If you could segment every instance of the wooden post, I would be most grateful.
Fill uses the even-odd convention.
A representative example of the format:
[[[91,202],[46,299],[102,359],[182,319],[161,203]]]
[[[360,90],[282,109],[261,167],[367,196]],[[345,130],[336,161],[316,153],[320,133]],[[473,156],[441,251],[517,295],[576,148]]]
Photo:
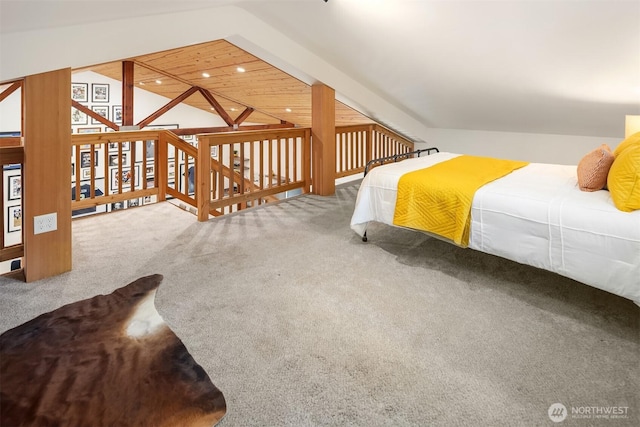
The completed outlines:
[[[204,222],[208,220],[209,218],[211,191],[211,151],[209,138],[198,139],[198,152],[196,162],[195,186],[197,211],[198,221]],[[219,147],[219,158],[222,159],[221,149]]]
[[[134,100],[134,63],[131,61],[123,61],[122,64],[122,126],[132,126],[134,122],[133,106]],[[113,118],[114,122],[115,118]]]
[[[323,84],[314,84],[312,87],[312,150],[313,174],[312,179],[313,185],[312,192],[319,195],[333,195],[335,191],[336,167],[335,110],[335,90]]]
[[[25,278],[29,282],[56,275],[71,270],[72,266],[71,209],[71,177],[70,166],[71,144],[71,68],[59,70],[25,77],[23,89],[24,142],[23,221],[25,262],[24,266]],[[34,218],[46,214],[56,214],[56,230],[42,233],[34,234]]]

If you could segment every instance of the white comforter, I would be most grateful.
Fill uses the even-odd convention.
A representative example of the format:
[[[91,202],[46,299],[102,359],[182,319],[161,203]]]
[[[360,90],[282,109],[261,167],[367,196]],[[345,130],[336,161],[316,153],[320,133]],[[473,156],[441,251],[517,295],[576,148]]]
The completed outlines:
[[[576,166],[532,163],[527,166],[484,186],[477,191],[473,199],[469,247],[525,264],[548,270],[632,300],[640,304],[640,211],[628,213],[616,209],[607,191],[587,192],[580,191],[577,185]],[[427,167],[459,155],[441,152],[431,155],[377,167],[367,174],[360,187],[350,227],[362,237],[370,221],[393,225],[398,179],[406,172]]]

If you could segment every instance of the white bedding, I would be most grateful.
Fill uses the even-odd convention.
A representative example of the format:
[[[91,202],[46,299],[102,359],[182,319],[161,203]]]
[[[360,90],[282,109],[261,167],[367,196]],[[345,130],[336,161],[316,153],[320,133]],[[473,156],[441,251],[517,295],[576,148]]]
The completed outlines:
[[[635,301],[640,304],[640,211],[628,213],[616,209],[607,191],[587,192],[580,191],[577,185],[576,166],[532,163],[478,189],[473,200],[469,248],[548,270]],[[367,175],[360,186],[350,227],[362,237],[370,221],[393,225],[398,180],[402,174],[453,158],[459,155],[443,152],[373,168]]]

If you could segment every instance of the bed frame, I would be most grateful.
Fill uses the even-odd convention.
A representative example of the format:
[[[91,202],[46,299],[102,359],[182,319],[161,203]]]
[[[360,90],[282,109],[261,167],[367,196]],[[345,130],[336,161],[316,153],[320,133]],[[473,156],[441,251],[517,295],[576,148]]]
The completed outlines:
[[[396,162],[407,159],[415,157],[420,157],[422,153],[427,153],[427,155],[434,153],[438,153],[439,149],[436,147],[430,147],[425,149],[421,149],[405,153],[388,156],[370,160],[366,163],[364,172],[364,176],[366,176],[370,169],[376,166],[380,166],[391,161]],[[366,231],[362,237],[363,242],[368,242]]]
[[[581,192],[575,180],[576,166],[539,163],[530,163],[525,166],[482,187],[473,198],[469,248],[553,272],[580,282],[629,299],[640,306],[640,283],[636,280],[640,275],[640,211],[628,213],[616,209],[607,191]],[[435,147],[370,160],[364,168],[365,177],[359,188],[350,228],[361,236],[363,242],[367,242],[366,226],[371,222],[393,225],[393,209],[390,205],[398,191],[388,186],[404,174],[454,158],[461,154],[442,152]],[[373,168],[384,165],[390,167],[389,172],[370,174]],[[609,248],[603,252],[591,251],[592,245]],[[509,242],[520,240],[524,243],[514,248]],[[405,168],[403,160],[410,160]],[[546,239],[542,248],[540,239]],[[385,184],[378,187],[372,183]]]

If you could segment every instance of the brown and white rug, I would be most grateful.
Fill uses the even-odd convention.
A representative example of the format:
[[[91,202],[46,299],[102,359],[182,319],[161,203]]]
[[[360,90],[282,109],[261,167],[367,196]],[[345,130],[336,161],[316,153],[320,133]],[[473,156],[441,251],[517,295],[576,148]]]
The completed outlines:
[[[143,277],[108,295],[101,295],[67,305],[38,317],[0,335],[0,426],[41,426],[45,425],[82,426],[213,426],[225,415],[226,405],[223,394],[211,381],[204,369],[195,361],[181,341],[168,327],[155,309],[154,298],[162,279],[161,274]]]

